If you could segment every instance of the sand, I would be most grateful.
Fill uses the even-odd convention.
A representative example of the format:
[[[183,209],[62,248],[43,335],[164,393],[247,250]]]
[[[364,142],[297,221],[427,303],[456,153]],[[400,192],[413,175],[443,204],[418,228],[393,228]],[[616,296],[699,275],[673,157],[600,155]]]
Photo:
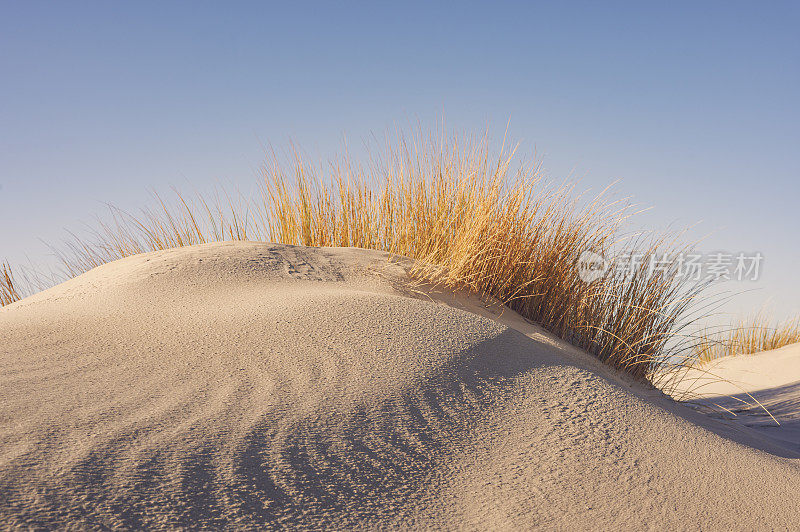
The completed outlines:
[[[780,349],[755,354],[724,357],[687,372],[674,394],[676,398],[688,401],[699,410],[730,423],[744,425],[756,431],[766,440],[800,454],[800,344],[793,344]]]
[[[680,405],[655,390],[625,378],[507,310],[467,295],[410,285],[404,264],[381,253],[354,249],[308,248],[251,243],[224,243],[146,254],[117,261],[0,310],[0,528],[318,528],[573,529],[791,529],[800,521],[800,455],[742,424],[713,418]]]

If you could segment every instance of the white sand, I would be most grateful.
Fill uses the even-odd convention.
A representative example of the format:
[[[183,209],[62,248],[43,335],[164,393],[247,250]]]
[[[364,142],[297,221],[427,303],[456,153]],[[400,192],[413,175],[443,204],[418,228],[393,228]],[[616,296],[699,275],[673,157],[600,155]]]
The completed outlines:
[[[675,393],[676,398],[688,400],[699,409],[728,422],[746,426],[758,432],[768,440],[800,454],[800,344],[793,344],[780,349],[749,355],[730,356],[717,359],[697,369],[688,370]]]
[[[109,264],[64,284],[0,310],[0,527],[242,528],[313,527],[497,529],[520,528],[791,529],[800,521],[800,456],[740,424],[718,421],[671,402],[658,392],[625,380],[583,353],[548,336],[508,310],[499,317],[473,297],[411,290],[403,267],[388,262],[385,254],[349,249],[315,249],[240,243],[208,245],[133,257]]]
[[[780,349],[749,355],[728,356],[714,360],[698,369],[689,371],[686,378],[682,382],[681,389],[692,394],[708,398],[779,388],[800,383],[800,344],[793,344]]]

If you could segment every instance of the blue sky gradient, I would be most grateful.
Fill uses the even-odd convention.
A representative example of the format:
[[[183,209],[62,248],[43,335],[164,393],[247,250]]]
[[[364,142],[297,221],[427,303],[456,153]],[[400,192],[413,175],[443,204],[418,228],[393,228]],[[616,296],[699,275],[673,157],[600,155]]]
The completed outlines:
[[[218,181],[247,189],[255,181],[265,142],[281,147],[294,140],[313,158],[329,158],[341,150],[344,134],[351,144],[417,120],[434,128],[443,115],[455,130],[479,131],[489,125],[497,138],[511,119],[509,132],[526,154],[538,153],[552,177],[578,176],[587,187],[601,188],[619,178],[619,192],[652,209],[636,222],[654,228],[703,222],[696,234],[714,233],[702,247],[709,249],[760,251],[765,255],[762,282],[732,286],[733,291],[757,289],[741,296],[727,309],[738,315],[767,302],[778,317],[800,311],[800,209],[800,31],[800,3],[668,2],[437,3],[93,2],[25,2],[2,2],[0,35],[0,256],[15,262],[48,262],[48,249],[39,239],[54,243],[101,211],[106,201],[132,211],[149,203],[149,190],[166,191],[170,185],[206,189]]]

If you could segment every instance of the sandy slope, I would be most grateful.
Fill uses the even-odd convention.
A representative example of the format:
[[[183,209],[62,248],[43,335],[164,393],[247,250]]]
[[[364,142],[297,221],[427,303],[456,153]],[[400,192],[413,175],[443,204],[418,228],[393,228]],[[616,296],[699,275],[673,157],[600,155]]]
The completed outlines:
[[[722,357],[697,369],[689,370],[681,381],[675,395],[679,399],[688,399],[701,410],[732,423],[737,423],[752,428],[768,440],[800,454],[800,344],[793,344],[780,349],[750,355]]]
[[[713,420],[666,400],[660,393],[626,382],[587,356],[547,336],[509,311],[498,317],[477,300],[453,294],[424,294],[408,288],[404,270],[379,253],[348,249],[315,249],[241,243],[210,245],[132,257],[105,266],[0,311],[0,526],[253,528],[286,525],[297,527],[529,528],[535,524],[553,528],[789,528],[799,523],[800,460],[785,448],[761,439],[749,428]]]

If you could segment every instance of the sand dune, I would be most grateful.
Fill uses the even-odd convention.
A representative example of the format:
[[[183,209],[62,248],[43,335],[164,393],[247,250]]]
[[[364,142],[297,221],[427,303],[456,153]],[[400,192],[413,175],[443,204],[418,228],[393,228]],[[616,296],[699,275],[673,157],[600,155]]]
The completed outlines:
[[[680,398],[690,398],[693,405],[715,417],[752,428],[768,440],[800,454],[800,344],[794,344],[775,350],[749,355],[729,356],[717,359],[697,369],[689,370],[674,394]]]
[[[540,526],[559,529],[592,528],[791,529],[800,521],[800,454],[746,426],[701,415],[615,373],[583,353],[547,335],[512,312],[504,312],[473,297],[410,286],[404,267],[382,253],[351,249],[319,249],[250,243],[223,243],[152,253],[118,260],[0,311],[0,526],[100,528],[233,528],[314,527],[495,529]]]

